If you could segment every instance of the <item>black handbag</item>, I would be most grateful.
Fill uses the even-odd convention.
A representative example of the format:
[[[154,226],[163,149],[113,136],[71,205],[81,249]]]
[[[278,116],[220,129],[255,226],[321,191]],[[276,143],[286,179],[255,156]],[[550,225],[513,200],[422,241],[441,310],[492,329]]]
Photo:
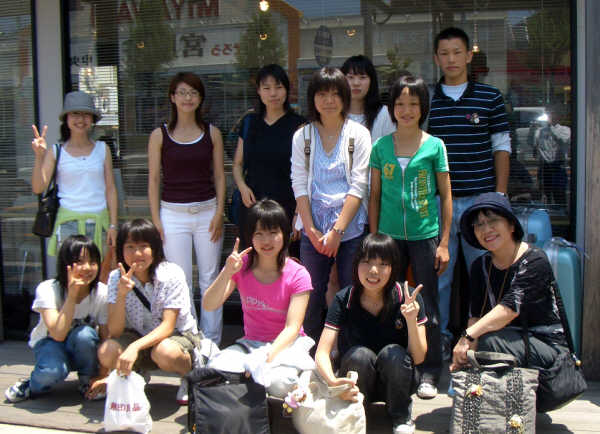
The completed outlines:
[[[197,367],[187,375],[189,386],[188,411],[188,429],[192,434],[269,434],[270,430],[268,414],[268,407],[265,388],[250,377],[246,377],[243,373],[230,373],[204,367]]]
[[[62,146],[58,144],[56,159],[52,177],[46,190],[44,193],[38,196],[38,210],[36,214],[32,229],[32,233],[41,237],[50,237],[53,233],[54,227],[59,206],[58,190],[58,186],[56,183],[56,174]]]
[[[537,412],[546,412],[554,410],[564,406],[574,400],[587,390],[587,384],[583,375],[581,362],[576,355],[568,321],[564,308],[560,292],[556,282],[554,280],[552,287],[564,333],[568,346],[568,351],[558,349],[558,355],[551,367],[539,369],[539,383],[537,395]],[[523,339],[525,341],[526,359],[528,363],[530,352],[529,336],[526,317],[522,317],[521,323],[523,328]]]

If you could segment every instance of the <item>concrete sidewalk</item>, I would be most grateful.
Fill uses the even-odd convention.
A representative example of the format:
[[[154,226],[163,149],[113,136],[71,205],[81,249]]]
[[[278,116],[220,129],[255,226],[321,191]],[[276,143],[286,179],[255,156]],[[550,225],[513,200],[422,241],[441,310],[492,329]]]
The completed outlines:
[[[4,401],[0,402],[0,433],[43,433],[70,432],[87,433],[102,432],[104,401],[82,402],[77,390],[76,374],[71,374],[66,381],[47,396],[14,404]],[[585,433],[600,432],[600,383],[591,383],[587,392],[579,399],[561,410],[538,416],[537,433],[561,433],[568,432]],[[179,406],[175,401],[175,395],[179,382],[178,378],[157,372],[145,390],[152,406],[153,433],[186,433],[187,408]],[[0,388],[2,392],[19,378],[28,376],[33,366],[33,353],[24,342],[9,341],[0,343]],[[413,413],[418,433],[443,433],[448,431],[452,403],[450,398],[442,393],[432,400],[424,401],[414,396]],[[383,406],[378,404],[370,407],[368,413],[368,433],[379,434],[391,434],[391,422]],[[281,417],[281,407],[272,405],[271,410],[273,417],[272,433],[277,434],[295,434],[290,419]],[[442,378],[441,390],[447,390],[448,376]],[[225,335],[235,335],[238,330],[227,330]]]

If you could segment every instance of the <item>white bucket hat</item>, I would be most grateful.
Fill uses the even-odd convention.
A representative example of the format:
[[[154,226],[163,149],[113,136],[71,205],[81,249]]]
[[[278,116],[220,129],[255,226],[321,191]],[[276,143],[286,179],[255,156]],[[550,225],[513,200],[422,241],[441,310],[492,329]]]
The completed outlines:
[[[60,122],[64,121],[65,115],[70,112],[83,112],[92,114],[94,117],[94,122],[98,122],[102,117],[100,111],[96,109],[94,102],[93,97],[85,92],[81,91],[68,92],[65,97],[62,111],[59,116]]]

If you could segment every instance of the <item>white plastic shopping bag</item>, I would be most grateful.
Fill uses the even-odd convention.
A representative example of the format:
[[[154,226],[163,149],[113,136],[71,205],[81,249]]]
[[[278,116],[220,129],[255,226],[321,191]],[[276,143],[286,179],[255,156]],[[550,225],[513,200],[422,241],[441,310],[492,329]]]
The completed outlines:
[[[152,420],[149,413],[150,409],[150,404],[144,392],[144,388],[145,382],[142,376],[134,372],[125,377],[120,376],[117,372],[117,370],[113,370],[110,374],[107,381],[107,393],[105,405],[104,422],[104,427],[105,431],[124,431],[128,430],[143,433],[148,433],[152,427]]]

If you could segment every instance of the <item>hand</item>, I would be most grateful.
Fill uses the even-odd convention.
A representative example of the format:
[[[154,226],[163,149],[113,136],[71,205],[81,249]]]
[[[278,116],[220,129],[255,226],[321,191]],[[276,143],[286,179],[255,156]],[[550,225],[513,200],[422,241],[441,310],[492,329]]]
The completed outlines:
[[[93,400],[97,395],[102,393],[106,393],[106,387],[107,379],[106,375],[101,377],[95,377],[90,380],[89,387],[84,397],[89,400]]]
[[[47,149],[47,143],[45,138],[47,131],[47,125],[43,125],[42,134],[40,135],[36,126],[32,125],[34,135],[34,139],[32,141],[32,148],[35,154],[36,158],[43,158]]]
[[[417,296],[423,288],[423,284],[419,284],[415,289],[411,295],[408,288],[408,283],[409,282],[405,281],[403,290],[404,296],[404,302],[401,306],[401,312],[407,322],[416,322],[417,318],[420,308],[419,304],[416,300]]]
[[[313,227],[311,227],[307,229],[305,227],[305,232],[311,243],[317,252],[323,254],[323,249],[324,247],[322,241],[323,235],[320,231]]]
[[[459,340],[453,350],[452,362],[450,366],[450,371],[454,371],[459,369],[464,366],[468,365],[468,360],[466,354],[469,349],[471,349],[471,343],[466,338],[462,337]]]
[[[122,352],[117,361],[116,368],[118,373],[125,376],[129,375],[131,372],[134,364],[138,357],[139,352],[137,348],[132,345],[129,345],[126,350]]]
[[[444,273],[448,266],[449,260],[449,254],[448,247],[446,246],[439,245],[436,250],[436,253],[434,266],[437,271],[437,275],[439,276]]]
[[[252,247],[247,248],[241,252],[238,253],[239,243],[239,238],[236,239],[232,252],[226,260],[225,267],[226,271],[231,275],[236,273],[242,268],[243,262],[243,257],[247,255],[252,249]]]
[[[239,188],[242,200],[243,203],[246,208],[250,208],[252,205],[256,203],[256,200],[253,191],[246,185],[241,188]]]
[[[320,240],[323,246],[322,252],[321,253],[329,257],[335,257],[339,248],[341,241],[342,235],[332,230],[328,232],[323,236],[322,236]]]
[[[293,217],[291,226],[292,230],[291,241],[296,241],[300,239],[301,235],[301,231],[295,229],[296,223],[298,218],[298,214],[296,212]]]
[[[118,264],[121,274],[117,287],[118,289],[118,293],[124,297],[134,288],[135,283],[131,278],[133,274],[136,267],[136,263],[132,264],[128,272],[126,273],[122,264],[123,263]]]
[[[339,398],[347,401],[356,402],[358,401],[358,397],[359,389],[356,384],[352,379],[343,377],[341,378],[337,378],[332,382],[328,385],[333,387],[336,386],[346,385],[350,385],[351,387],[340,394]]]
[[[106,245],[111,248],[117,247],[116,246],[117,232],[116,228],[109,228],[106,234]]]
[[[222,237],[223,231],[223,222],[224,224],[223,214],[216,212],[211,221],[209,227],[209,233],[211,234],[210,241],[216,243]]]
[[[75,263],[67,266],[67,297],[73,300],[77,300],[82,291],[84,291],[87,285],[84,280],[75,276],[81,274],[81,265]]]

